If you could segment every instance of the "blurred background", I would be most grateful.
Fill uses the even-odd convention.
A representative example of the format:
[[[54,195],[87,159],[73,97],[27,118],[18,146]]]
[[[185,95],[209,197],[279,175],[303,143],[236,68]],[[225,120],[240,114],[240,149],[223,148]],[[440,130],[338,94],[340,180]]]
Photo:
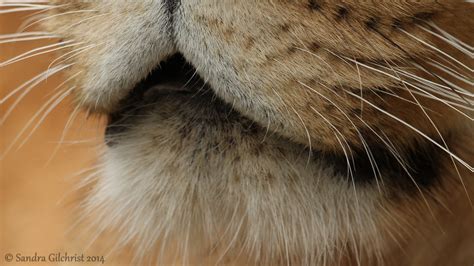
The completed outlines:
[[[51,44],[57,41],[52,39],[6,43],[6,34],[16,33],[24,20],[32,16],[34,12],[6,12],[7,7],[0,7],[0,122],[0,146],[0,265],[4,265],[4,254],[8,253],[29,255],[71,251],[71,234],[67,234],[77,218],[77,200],[79,196],[76,188],[78,178],[96,163],[96,153],[102,142],[103,123],[96,118],[87,118],[82,112],[72,117],[73,109],[71,99],[67,97],[49,112],[52,102],[47,103],[56,93],[55,89],[64,80],[60,73],[45,80],[26,93],[28,87],[23,87],[16,94],[11,95],[16,89],[47,69],[50,64],[59,54],[47,53],[4,66],[1,63],[9,59],[39,47]],[[39,31],[33,27],[27,31]],[[69,125],[65,131],[68,121],[72,121]]]

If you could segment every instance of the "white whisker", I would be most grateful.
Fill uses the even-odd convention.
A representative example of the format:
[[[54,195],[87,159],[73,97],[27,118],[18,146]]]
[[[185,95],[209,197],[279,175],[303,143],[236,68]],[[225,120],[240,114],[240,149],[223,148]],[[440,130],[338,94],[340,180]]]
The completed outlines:
[[[474,52],[474,47],[460,40],[447,32],[438,26],[433,22],[431,22],[428,24],[437,30],[444,36],[449,39],[459,44],[472,52],[473,50]]]
[[[15,8],[3,10],[0,10],[0,15],[3,14],[15,13],[20,12],[26,12],[39,10],[47,8],[45,7],[22,7],[20,8]]]
[[[298,83],[324,99],[334,106],[351,124],[353,128],[357,131],[359,137],[368,155],[369,161],[371,165],[379,192],[382,193],[382,190],[380,185],[379,180],[382,181],[382,176],[379,170],[377,163],[374,158],[371,151],[370,147],[367,144],[362,134],[344,110],[340,107],[333,101],[308,85],[300,81],[298,81]],[[332,91],[328,87],[329,91]],[[337,95],[337,93],[333,92],[333,93]],[[323,84],[320,85],[324,86]]]
[[[455,154],[448,150],[423,132],[412,125],[401,119],[389,112],[384,110],[381,108],[370,102],[365,99],[361,99],[360,96],[357,95],[349,91],[346,91],[346,93],[360,99],[382,113],[397,121],[404,125],[418,134],[441,149],[448,154],[450,154],[455,159],[469,170],[474,173],[474,168],[465,161]]]
[[[407,90],[415,101],[416,101],[423,113],[435,130],[437,134],[440,138],[443,144],[447,151],[451,152],[449,147],[445,139],[436,124],[426,111],[414,94],[413,94],[411,90],[407,88],[405,83],[403,83]],[[457,172],[460,182],[462,185],[472,208],[473,205],[470,197],[467,189],[463,179],[457,166],[452,155],[449,155],[454,167],[456,172]],[[391,67],[393,72],[400,78],[402,77],[398,76],[398,72],[390,66],[387,61],[387,64]]]
[[[62,95],[68,95],[65,93],[70,91],[68,89],[66,92],[60,91],[55,94],[44,104],[40,108],[30,119],[22,129],[17,135],[10,143],[8,147],[5,150],[4,155],[3,153],[0,157],[2,160],[9,152],[14,146],[17,142],[22,136],[25,132],[32,124],[37,117],[49,106],[53,106],[52,104],[55,100],[60,99]]]
[[[7,7],[28,7],[39,8],[43,8],[54,7],[54,5],[41,4],[23,3],[0,3],[0,7],[4,8]]]
[[[465,83],[469,85],[474,86],[474,82],[472,81],[472,77],[468,77],[445,65],[435,61],[436,60],[431,60],[431,62],[428,62],[426,63],[448,74],[452,77],[456,78],[456,79]]]
[[[35,21],[36,20],[44,17],[48,15],[45,13],[55,9],[67,6],[71,4],[61,4],[63,5],[59,5],[51,7],[47,9],[41,10],[27,16],[26,17],[19,27],[17,31],[21,31],[29,24]]]
[[[431,34],[439,38],[452,46],[470,57],[473,58],[472,46],[471,49],[471,51],[458,43],[449,38],[447,38],[439,34],[424,27],[420,25],[418,25],[418,27]]]
[[[409,32],[402,29],[399,29],[406,34],[411,37],[428,47],[441,54],[450,59],[458,64],[471,72],[474,72],[474,70],[472,69],[468,66],[452,56],[443,51],[431,44],[426,41],[421,39],[410,33]]]
[[[109,15],[109,13],[102,13],[104,14],[100,14],[89,17],[81,20],[75,23],[73,23],[67,26],[66,28],[62,29],[62,31],[66,31],[66,32],[71,29],[85,22],[105,16]]]
[[[71,59],[79,55],[84,52],[96,47],[102,43],[98,44],[92,44],[81,47],[79,47],[69,52],[67,52],[63,54],[55,59],[49,64],[48,69],[49,69],[55,65],[56,63],[60,65],[65,63]]]
[[[60,147],[63,143],[66,137],[66,135],[71,126],[73,122],[80,110],[80,106],[76,106],[66,122],[64,129],[61,135],[60,139],[57,144],[50,157],[46,163],[46,165],[50,165],[49,164],[53,159],[59,150]]]
[[[82,42],[75,43],[71,40],[63,42],[45,46],[38,48],[34,49],[3,62],[0,62],[0,68],[3,67],[22,61],[23,61],[30,58],[41,55],[54,52],[60,50],[75,46],[82,44]],[[66,44],[68,45],[63,45]],[[48,49],[51,48],[53,49]]]
[[[58,93],[62,93],[57,98],[49,107],[44,113],[38,121],[36,125],[24,139],[17,148],[17,150],[21,149],[28,141],[37,129],[42,125],[44,121],[51,112],[66,98],[75,87],[71,87],[71,88],[63,92],[61,91]],[[21,136],[21,134],[18,135]]]
[[[0,40],[10,39],[17,38],[31,37],[40,36],[48,36],[53,35],[49,32],[22,32],[22,33],[4,34],[0,34]]]
[[[426,93],[430,96],[429,98],[439,101],[446,104],[455,110],[459,112],[461,112],[455,108],[451,106],[450,102],[447,102],[447,101],[434,96],[433,94],[429,93],[417,86],[389,73],[360,62],[356,60],[346,57],[346,59],[362,66],[369,69],[390,77],[394,79],[410,86],[422,92]],[[439,90],[435,90],[434,93],[440,94]],[[452,99],[452,95],[448,95],[445,97],[451,97]],[[455,100],[462,101],[458,99],[460,98],[455,98]],[[470,107],[464,106],[463,106],[465,109]],[[470,117],[466,115],[466,117]]]
[[[452,87],[445,86],[429,80],[418,76],[406,71],[401,70],[397,68],[396,73],[403,75],[403,76],[411,78],[416,81],[427,86],[431,87],[435,93],[439,94],[452,99],[457,100],[461,102],[466,102],[472,106],[473,102],[469,101],[455,93],[452,93],[453,87],[457,93],[462,94],[468,97],[474,97],[474,94],[458,86]],[[386,66],[378,65],[383,68],[388,69]],[[443,81],[447,81],[446,79],[440,78]],[[401,80],[401,77],[396,79]],[[448,85],[452,85],[451,84],[447,82]],[[406,80],[405,83],[409,83]],[[442,88],[444,90],[438,90]]]
[[[57,68],[50,70],[51,71],[46,70],[42,72],[36,76],[27,81],[15,89],[10,92],[0,100],[0,105],[4,104],[7,101],[14,95],[33,82],[41,78],[46,75],[50,74],[50,72],[54,72],[56,69]]]
[[[42,73],[36,77],[32,79],[13,91],[3,99],[1,100],[4,102],[9,98],[14,95],[19,91],[24,89],[24,91],[20,96],[15,99],[15,101],[9,108],[4,115],[0,121],[0,125],[3,125],[6,120],[16,107],[27,94],[40,83],[45,80],[49,77],[73,65],[74,64],[69,64],[71,65],[59,66],[55,68],[54,68],[49,71],[48,70]]]
[[[0,40],[0,44],[13,43],[29,41],[45,39],[52,39],[60,37],[57,35],[43,35],[45,36],[28,37],[18,38],[6,40]]]
[[[86,13],[99,12],[96,10],[77,10],[73,11],[65,12],[62,13],[51,15],[45,17],[37,20],[27,25],[20,29],[20,31],[24,31],[29,28],[37,24],[49,19],[55,18],[61,16],[75,14],[82,13]]]

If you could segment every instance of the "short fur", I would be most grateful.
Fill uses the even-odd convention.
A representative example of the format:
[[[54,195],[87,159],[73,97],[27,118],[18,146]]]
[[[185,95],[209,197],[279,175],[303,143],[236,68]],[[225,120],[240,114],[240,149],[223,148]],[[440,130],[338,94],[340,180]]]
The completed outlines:
[[[111,122],[107,136],[108,146],[103,157],[103,169],[86,204],[90,211],[100,210],[96,219],[100,228],[117,228],[121,244],[136,243],[138,260],[170,257],[174,253],[182,262],[313,265],[404,263],[403,265],[446,265],[452,262],[467,265],[474,262],[474,221],[468,198],[473,189],[472,86],[472,47],[463,43],[472,44],[472,4],[457,0],[388,1],[262,0],[100,1],[54,0],[50,19],[43,21],[44,27],[85,48],[67,59],[78,104],[90,111],[120,117]],[[154,69],[179,52],[206,84],[199,89],[185,82],[180,84],[188,90],[177,90],[175,85],[161,85],[139,95],[131,91]],[[432,241],[436,248],[428,248]]]

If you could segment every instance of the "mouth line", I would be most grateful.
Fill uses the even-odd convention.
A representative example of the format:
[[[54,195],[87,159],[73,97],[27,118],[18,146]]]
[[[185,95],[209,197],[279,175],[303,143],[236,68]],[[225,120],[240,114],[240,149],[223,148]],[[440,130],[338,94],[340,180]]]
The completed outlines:
[[[168,94],[186,94],[193,95],[198,93],[202,90],[210,91],[207,84],[204,81],[197,73],[196,69],[190,64],[186,60],[181,54],[177,53],[161,63],[153,70],[129,92],[127,96],[120,101],[116,110],[108,114],[108,121],[105,134],[110,135],[115,134],[120,132],[122,127],[117,126],[128,117],[140,112],[141,107],[154,103],[158,97]]]
[[[126,98],[135,97],[139,97],[146,98],[147,92],[151,90],[167,92],[188,92],[198,85],[204,85],[204,83],[192,65],[187,62],[181,54],[176,54],[162,62],[145,78],[137,84]]]

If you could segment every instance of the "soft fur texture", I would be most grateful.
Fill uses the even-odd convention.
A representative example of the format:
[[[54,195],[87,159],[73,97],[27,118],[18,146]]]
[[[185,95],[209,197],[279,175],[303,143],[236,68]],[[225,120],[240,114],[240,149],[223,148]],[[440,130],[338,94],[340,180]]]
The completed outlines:
[[[117,228],[121,244],[136,243],[138,261],[151,259],[160,262],[178,257],[182,263],[220,263],[321,265],[394,263],[400,265],[468,265],[474,263],[474,222],[468,196],[473,191],[472,160],[472,47],[464,43],[472,43],[472,5],[464,1],[450,0],[393,1],[255,0],[143,0],[90,1],[56,0],[48,13],[54,17],[42,20],[44,27],[75,44],[65,55],[78,104],[90,111],[112,115],[101,172],[85,205],[94,212],[100,229]],[[133,88],[154,69],[177,53],[193,66],[200,81],[159,84],[140,94]]]

